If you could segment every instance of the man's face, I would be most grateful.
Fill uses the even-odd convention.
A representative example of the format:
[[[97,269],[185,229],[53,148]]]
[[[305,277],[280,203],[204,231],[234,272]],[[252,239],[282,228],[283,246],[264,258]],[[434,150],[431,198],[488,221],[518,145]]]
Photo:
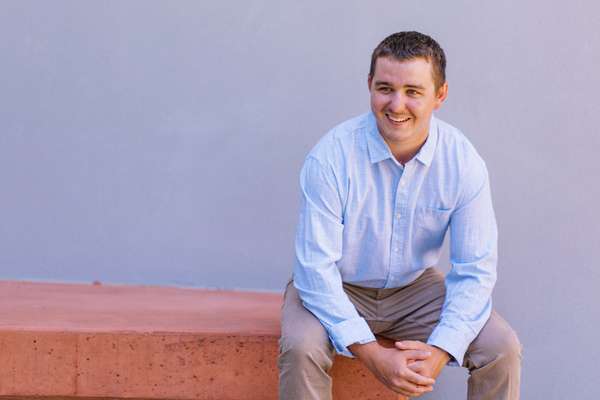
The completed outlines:
[[[390,146],[407,145],[422,143],[426,138],[428,134],[430,118],[433,111],[439,108],[447,96],[447,84],[445,83],[436,91],[432,73],[432,66],[427,59],[421,58],[399,61],[389,57],[381,57],[376,60],[374,76],[369,77],[369,85],[371,108],[375,116],[379,132]]]

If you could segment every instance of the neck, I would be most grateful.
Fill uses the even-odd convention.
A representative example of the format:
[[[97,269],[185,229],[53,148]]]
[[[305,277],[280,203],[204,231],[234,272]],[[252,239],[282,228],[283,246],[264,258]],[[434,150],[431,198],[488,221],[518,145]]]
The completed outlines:
[[[397,161],[403,165],[412,159],[416,155],[427,140],[428,135],[425,136],[416,140],[408,142],[393,142],[391,143],[386,141],[389,147],[392,154]]]

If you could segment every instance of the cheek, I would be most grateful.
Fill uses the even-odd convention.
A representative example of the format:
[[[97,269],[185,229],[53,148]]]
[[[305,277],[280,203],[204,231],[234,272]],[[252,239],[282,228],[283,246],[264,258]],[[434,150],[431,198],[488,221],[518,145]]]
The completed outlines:
[[[406,106],[409,111],[415,116],[419,116],[423,114],[423,110],[424,108],[422,102],[421,102],[417,100],[412,100],[409,102],[407,102]]]
[[[388,99],[384,96],[374,96],[372,97],[371,98],[371,105],[374,110],[376,110],[381,111],[385,109],[388,103]]]

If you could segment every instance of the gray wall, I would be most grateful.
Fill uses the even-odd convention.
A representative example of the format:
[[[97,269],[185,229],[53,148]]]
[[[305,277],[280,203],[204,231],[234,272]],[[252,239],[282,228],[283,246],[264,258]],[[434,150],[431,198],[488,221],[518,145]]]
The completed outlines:
[[[290,274],[297,207],[297,177],[304,155],[332,125],[368,109],[366,78],[370,51],[384,37],[393,31],[417,29],[436,37],[448,53],[450,97],[438,116],[463,129],[489,164],[500,231],[499,281],[495,293],[496,308],[514,325],[524,344],[523,399],[595,399],[600,321],[598,252],[599,246],[599,129],[600,8],[595,2],[571,1],[568,6],[539,1],[467,2],[337,1],[270,1],[175,2],[129,1],[1,1],[0,10],[0,279],[14,279],[155,284],[279,290]],[[465,391],[464,371],[446,368],[437,393],[424,399],[457,399]]]

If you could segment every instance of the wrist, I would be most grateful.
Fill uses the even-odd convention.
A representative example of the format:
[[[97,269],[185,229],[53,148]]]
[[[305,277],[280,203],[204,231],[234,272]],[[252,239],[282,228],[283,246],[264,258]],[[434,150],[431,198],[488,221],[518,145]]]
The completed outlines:
[[[449,362],[452,357],[448,352],[441,348],[434,345],[431,346],[436,355],[438,359],[443,360],[445,364],[446,363]]]
[[[355,343],[348,346],[348,348],[352,354],[362,361],[373,358],[379,351],[381,346],[375,341],[364,343],[364,344],[359,343]]]

